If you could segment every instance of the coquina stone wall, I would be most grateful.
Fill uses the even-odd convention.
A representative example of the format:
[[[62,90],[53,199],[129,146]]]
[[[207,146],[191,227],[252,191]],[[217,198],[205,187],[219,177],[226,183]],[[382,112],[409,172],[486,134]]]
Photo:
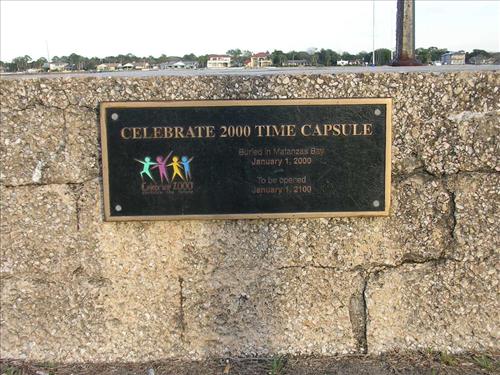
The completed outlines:
[[[117,78],[103,77],[1,80],[1,288],[0,357],[47,361],[144,361],[175,357],[240,356],[284,353],[326,355],[353,353],[379,353],[395,349],[432,349],[452,352],[498,350],[500,339],[499,259],[500,175],[499,154],[500,74],[496,70],[479,72],[316,74],[286,75]],[[331,98],[390,97],[394,99],[392,210],[388,218],[361,218],[144,222],[104,223],[97,110],[100,101],[226,99]]]

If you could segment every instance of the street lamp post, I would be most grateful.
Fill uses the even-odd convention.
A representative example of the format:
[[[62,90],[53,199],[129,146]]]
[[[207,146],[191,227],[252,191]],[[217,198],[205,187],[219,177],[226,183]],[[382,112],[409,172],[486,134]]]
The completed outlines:
[[[396,55],[395,59],[392,63],[393,66],[417,66],[422,64],[415,58],[415,0],[397,0],[397,15],[396,38]]]

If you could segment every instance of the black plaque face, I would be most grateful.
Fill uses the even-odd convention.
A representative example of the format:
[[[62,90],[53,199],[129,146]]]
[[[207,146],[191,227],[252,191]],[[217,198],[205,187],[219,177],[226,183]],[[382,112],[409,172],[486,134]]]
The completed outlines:
[[[368,99],[269,100],[239,101],[131,102],[107,102],[101,104],[101,123],[105,218],[109,221],[207,218],[211,219],[350,216],[387,216],[389,211],[390,190],[391,99]]]

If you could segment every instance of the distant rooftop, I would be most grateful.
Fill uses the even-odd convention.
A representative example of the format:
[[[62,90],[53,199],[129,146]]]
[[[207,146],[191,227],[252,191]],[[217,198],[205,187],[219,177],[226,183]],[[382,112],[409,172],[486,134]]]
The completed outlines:
[[[254,57],[268,57],[269,55],[269,53],[265,52],[261,52],[257,53],[251,56]]]

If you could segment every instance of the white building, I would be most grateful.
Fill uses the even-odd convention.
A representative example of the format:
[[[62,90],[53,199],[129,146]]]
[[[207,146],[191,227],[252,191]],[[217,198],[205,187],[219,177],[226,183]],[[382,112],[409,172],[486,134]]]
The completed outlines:
[[[150,64],[148,62],[144,61],[140,62],[134,63],[134,68],[137,70],[148,70],[150,68]]]
[[[212,69],[229,68],[231,65],[231,57],[228,55],[209,55],[208,58],[207,64],[207,68]]]
[[[134,68],[134,64],[130,63],[125,63],[127,64],[122,65],[122,69],[125,70],[133,70]]]
[[[465,63],[465,53],[464,51],[460,51],[458,52],[449,52],[442,55],[441,58],[442,65],[464,65]]]
[[[159,66],[160,69],[197,69],[198,65],[197,61],[188,61],[180,60],[178,61],[173,61],[162,63]]]
[[[122,68],[121,64],[115,63],[104,63],[96,66],[97,71],[114,71],[118,69]]]
[[[64,62],[51,62],[49,65],[49,70],[52,71],[64,71],[68,66],[68,64]]]
[[[309,63],[304,59],[297,60],[293,59],[289,60],[287,60],[286,65],[290,67],[304,67],[309,65]]]

